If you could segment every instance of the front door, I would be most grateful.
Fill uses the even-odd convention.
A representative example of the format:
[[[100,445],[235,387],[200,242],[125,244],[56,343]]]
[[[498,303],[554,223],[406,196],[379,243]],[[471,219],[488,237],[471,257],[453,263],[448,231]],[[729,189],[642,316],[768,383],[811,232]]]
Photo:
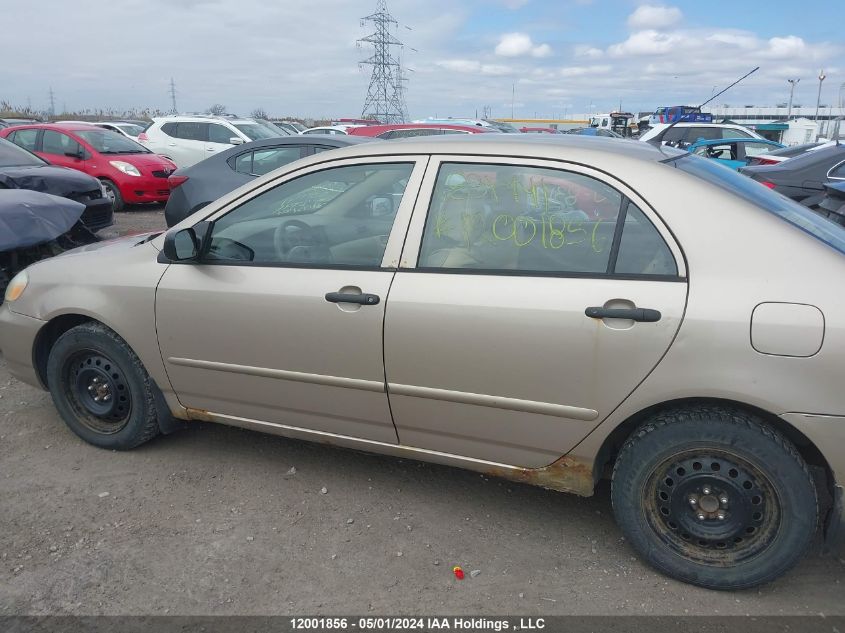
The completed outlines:
[[[385,392],[382,344],[385,305],[426,159],[405,156],[398,163],[372,157],[365,160],[336,161],[328,167],[312,167],[262,186],[258,193],[234,207],[215,214],[210,253],[199,263],[170,265],[158,286],[156,301],[156,322],[160,346],[172,387],[184,406],[218,415],[284,425],[392,443],[397,441]]]
[[[66,167],[86,172],[86,158],[88,154],[78,142],[67,134],[51,130],[44,130],[41,142],[41,150],[37,153],[40,157],[54,165]]]
[[[527,468],[545,466],[569,451],[620,404],[654,368],[670,344],[682,320],[687,292],[682,256],[652,212],[627,186],[586,168],[518,159],[485,162],[431,161],[389,299],[385,328],[385,366],[391,407],[401,444]]]

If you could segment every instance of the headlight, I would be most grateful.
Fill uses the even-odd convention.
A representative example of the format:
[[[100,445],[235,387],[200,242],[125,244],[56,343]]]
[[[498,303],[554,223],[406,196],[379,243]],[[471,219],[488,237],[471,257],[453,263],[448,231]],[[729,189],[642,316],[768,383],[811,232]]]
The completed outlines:
[[[26,271],[21,271],[14,277],[8,285],[5,292],[5,302],[12,302],[18,299],[23,293],[28,284],[28,276]]]
[[[135,166],[123,161],[110,161],[110,164],[117,169],[126,174],[132,176],[141,176],[140,172]]]

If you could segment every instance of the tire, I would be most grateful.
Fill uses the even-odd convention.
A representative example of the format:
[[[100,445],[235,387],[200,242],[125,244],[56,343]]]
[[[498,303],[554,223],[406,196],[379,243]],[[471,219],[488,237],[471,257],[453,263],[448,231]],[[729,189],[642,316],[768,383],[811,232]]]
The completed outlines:
[[[83,440],[98,447],[117,450],[128,450],[150,440],[160,432],[153,383],[137,356],[116,333],[99,323],[84,323],[69,330],[58,339],[50,351],[47,366],[47,380],[55,406],[68,427]]]
[[[105,187],[108,195],[112,200],[114,213],[124,210],[125,206],[125,203],[119,189],[115,183],[108,179],[104,178],[100,180]]]
[[[774,580],[796,564],[810,545],[819,522],[816,486],[805,462],[788,440],[754,416],[742,411],[710,406],[697,406],[656,414],[633,433],[622,448],[614,466],[611,496],[615,517],[628,541],[642,558],[667,576],[703,587],[722,590],[751,588]]]

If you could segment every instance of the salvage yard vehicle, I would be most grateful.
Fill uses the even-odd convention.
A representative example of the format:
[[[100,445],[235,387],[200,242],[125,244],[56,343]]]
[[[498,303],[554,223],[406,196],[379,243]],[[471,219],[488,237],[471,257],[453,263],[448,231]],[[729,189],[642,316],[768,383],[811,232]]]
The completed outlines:
[[[824,183],[845,181],[845,144],[836,143],[828,147],[812,150],[774,165],[756,165],[739,168],[739,172],[792,199],[801,202],[811,197],[824,193]]]
[[[170,193],[166,178],[177,168],[169,159],[158,155],[122,134],[85,123],[57,123],[22,126],[0,130],[1,136],[30,151],[52,164],[78,170],[97,178],[102,183],[115,211],[122,211],[126,204],[165,203]]]
[[[260,176],[270,172],[296,160],[324,151],[368,141],[369,139],[344,135],[330,136],[308,136],[296,135],[258,141],[236,146],[185,169],[179,169],[168,178],[172,191],[165,208],[165,219],[168,227],[173,226],[220,197]]]
[[[689,152],[718,162],[733,169],[738,169],[749,164],[753,157],[765,155],[771,151],[784,148],[783,144],[763,139],[735,138],[697,141],[687,148]]]
[[[449,134],[468,134],[485,133],[487,129],[474,126],[436,123],[432,124],[394,124],[359,126],[346,129],[347,134],[353,136],[375,137],[388,140],[392,139]]]
[[[263,139],[277,137],[277,133],[250,119],[240,119],[227,116],[201,115],[180,115],[176,116],[154,117],[151,125],[139,135],[139,142],[151,150],[169,158],[180,168],[190,166],[207,158],[214,153],[225,151],[232,146]]]
[[[113,224],[113,207],[102,184],[96,178],[75,170],[51,165],[36,155],[12,143],[4,138],[0,138],[0,189],[18,189],[31,190],[63,197],[82,204],[83,208],[80,220],[89,230],[95,232]]]
[[[117,132],[137,142],[139,136],[147,127],[135,123],[119,121],[105,121],[93,123],[95,126]]]
[[[69,429],[96,447],[130,449],[176,427],[176,420],[215,423],[461,467],[563,492],[591,496],[599,479],[610,477],[613,509],[627,542],[652,566],[674,578],[716,589],[748,588],[773,580],[799,561],[820,529],[830,548],[842,547],[845,473],[845,403],[840,382],[845,353],[845,298],[835,281],[845,276],[845,229],[714,162],[666,146],[578,136],[480,134],[440,136],[356,145],[302,159],[234,190],[156,238],[129,238],[32,266],[12,280],[0,313],[0,348],[12,375],[48,390]]]
[[[748,128],[736,124],[722,123],[701,123],[678,122],[671,124],[661,124],[653,126],[638,137],[640,141],[648,142],[665,131],[662,142],[669,145],[684,148],[695,142],[702,140],[737,138],[749,138],[762,139],[763,137]]]
[[[46,193],[20,189],[6,190],[0,188],[0,293],[5,293],[8,282],[18,273],[31,264],[72,249],[99,241],[97,237],[80,222],[86,207],[79,202]]]

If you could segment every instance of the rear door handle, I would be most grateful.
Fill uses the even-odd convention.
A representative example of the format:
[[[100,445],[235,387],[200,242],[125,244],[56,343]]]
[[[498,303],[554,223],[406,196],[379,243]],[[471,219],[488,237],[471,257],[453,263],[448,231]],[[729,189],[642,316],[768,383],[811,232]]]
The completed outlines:
[[[325,295],[326,301],[336,303],[350,303],[364,305],[376,305],[380,303],[380,298],[378,295],[365,293],[361,294],[344,293],[336,292],[330,292]]]
[[[593,318],[606,319],[610,318],[631,320],[639,322],[656,322],[660,320],[662,316],[658,310],[643,308],[634,308],[628,309],[620,308],[586,307],[585,312],[586,316]]]

